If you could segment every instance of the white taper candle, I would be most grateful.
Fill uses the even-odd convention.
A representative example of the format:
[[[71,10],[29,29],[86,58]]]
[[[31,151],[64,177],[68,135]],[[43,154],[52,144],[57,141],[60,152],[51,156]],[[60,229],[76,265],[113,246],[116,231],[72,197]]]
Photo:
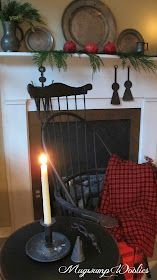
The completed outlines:
[[[45,154],[43,154],[40,156],[41,170],[41,175],[42,191],[43,205],[44,223],[48,225],[51,224],[51,212],[50,197],[49,188],[48,175],[47,162],[47,158]]]

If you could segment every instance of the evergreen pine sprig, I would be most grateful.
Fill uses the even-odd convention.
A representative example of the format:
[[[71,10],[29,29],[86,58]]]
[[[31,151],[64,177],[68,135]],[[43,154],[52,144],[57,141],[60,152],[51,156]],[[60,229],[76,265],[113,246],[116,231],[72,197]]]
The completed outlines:
[[[62,51],[57,51],[57,50],[55,51],[45,51],[35,52],[33,56],[33,60],[35,64],[39,67],[43,65],[48,62],[52,69],[53,69],[54,66],[56,66],[60,72],[61,69],[63,69],[64,71],[67,70],[67,59],[69,56],[69,54]]]
[[[137,71],[140,71],[142,69],[145,71],[151,72],[155,72],[157,70],[157,66],[154,62],[151,56],[140,54],[132,53],[134,54],[124,53],[118,53],[122,62],[123,69],[128,63]]]
[[[42,20],[41,16],[38,11],[37,9],[33,8],[31,4],[27,2],[21,4],[20,2],[16,1],[10,1],[6,4],[5,4],[3,8],[0,12],[0,20],[3,21],[9,21],[20,22],[27,21],[30,23],[35,21],[40,23],[44,23]]]
[[[49,53],[49,51],[37,51],[39,52],[34,52],[33,55],[33,59],[34,63],[38,66],[38,68],[44,65],[48,59]]]
[[[65,71],[66,69],[67,71],[67,59],[69,56],[69,54],[62,51],[53,51],[55,52],[51,52],[51,56],[54,58],[51,60],[50,61],[54,62],[59,71],[62,69]],[[53,66],[52,64],[51,66]]]
[[[96,71],[100,71],[101,64],[102,65],[104,65],[102,60],[99,56],[95,54],[91,54],[87,53],[88,57],[89,57],[90,65],[93,71],[93,73],[98,72]]]

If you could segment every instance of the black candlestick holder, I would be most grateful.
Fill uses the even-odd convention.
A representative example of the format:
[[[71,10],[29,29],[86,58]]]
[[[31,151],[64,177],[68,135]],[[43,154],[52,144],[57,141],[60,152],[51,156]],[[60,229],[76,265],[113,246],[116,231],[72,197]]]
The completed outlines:
[[[67,238],[67,237],[60,233],[56,232],[53,231],[53,224],[55,223],[55,219],[52,219],[52,220],[51,224],[47,225],[42,222],[44,221],[40,221],[40,224],[44,227],[44,231],[37,234],[30,238],[26,244],[25,251],[26,249],[26,254],[32,259],[39,262],[51,262],[59,260],[63,258],[69,253],[70,249],[70,242]]]

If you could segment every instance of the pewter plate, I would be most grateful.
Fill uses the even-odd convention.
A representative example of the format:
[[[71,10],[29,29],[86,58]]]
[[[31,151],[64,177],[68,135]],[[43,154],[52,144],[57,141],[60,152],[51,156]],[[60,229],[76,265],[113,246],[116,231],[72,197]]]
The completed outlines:
[[[120,34],[117,41],[117,48],[119,52],[126,53],[135,53],[136,51],[136,43],[140,41],[140,42],[144,42],[144,40],[142,36],[137,30],[133,29],[124,29]]]
[[[93,42],[97,44],[99,48],[99,51],[102,51],[104,44],[108,41],[115,41],[116,37],[116,22],[112,13],[108,7],[105,4],[98,0],[76,0],[69,5],[64,12],[62,19],[62,27],[64,36],[66,40],[73,40],[76,44],[78,50],[82,50],[86,43]]]
[[[26,254],[32,259],[39,262],[53,262],[59,260],[63,258],[69,253],[71,245],[70,246],[70,242],[67,238],[67,237],[62,234],[57,232],[53,232],[52,234],[53,238],[53,246],[51,247],[46,247],[45,244],[45,235],[44,231],[33,236],[26,244],[26,249],[25,247],[26,253]]]
[[[25,40],[26,46],[28,49],[28,50],[35,51],[48,51],[52,49],[53,48],[54,40],[52,35],[49,30],[43,27],[39,27],[37,26],[32,28],[31,28],[26,32],[25,36]]]

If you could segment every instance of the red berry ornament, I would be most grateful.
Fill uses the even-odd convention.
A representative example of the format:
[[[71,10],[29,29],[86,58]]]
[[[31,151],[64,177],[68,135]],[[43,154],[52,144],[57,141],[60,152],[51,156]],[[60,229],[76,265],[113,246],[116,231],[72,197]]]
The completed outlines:
[[[72,41],[66,41],[64,45],[64,48],[63,48],[65,52],[75,52],[76,50],[76,44]]]
[[[97,53],[98,52],[98,48],[97,44],[93,43],[87,43],[85,46],[84,50],[86,51],[84,52],[91,53]]]
[[[115,54],[116,52],[116,46],[114,42],[109,42],[111,41],[107,42],[104,46],[104,50],[103,48],[104,53],[109,54]]]

